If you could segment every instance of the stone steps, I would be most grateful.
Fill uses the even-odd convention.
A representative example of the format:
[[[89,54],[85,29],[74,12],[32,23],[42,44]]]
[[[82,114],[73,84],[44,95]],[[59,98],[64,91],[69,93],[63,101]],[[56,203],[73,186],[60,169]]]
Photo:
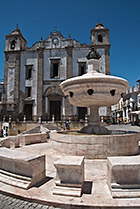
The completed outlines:
[[[60,186],[65,187],[67,184],[67,187],[75,187],[73,188],[77,187],[75,188],[81,188],[82,185],[81,184],[67,183],[63,183],[58,180],[56,181],[55,182],[56,186]]]
[[[133,190],[120,190],[122,189],[115,191],[111,191],[112,197],[115,198],[140,198],[140,190],[138,189],[139,190],[136,189],[132,191]]]
[[[131,190],[139,189],[140,191],[140,184],[121,184],[113,183],[112,182],[111,187],[114,191],[116,188],[116,190],[120,189],[124,190],[122,189],[133,189]]]
[[[14,174],[10,172],[6,171],[0,169],[0,182],[2,182],[14,186],[22,188],[27,189],[30,187],[31,183],[31,179],[32,178],[23,176],[16,174]]]
[[[55,186],[54,191],[53,189],[53,194],[56,195],[72,196],[76,197],[80,197],[81,195],[81,188],[75,187],[61,186]]]

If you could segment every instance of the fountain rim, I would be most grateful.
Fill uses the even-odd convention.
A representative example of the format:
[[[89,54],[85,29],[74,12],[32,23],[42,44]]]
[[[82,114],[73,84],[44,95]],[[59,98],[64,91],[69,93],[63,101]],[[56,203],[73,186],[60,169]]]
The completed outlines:
[[[98,73],[97,71],[93,73],[89,73],[89,72],[81,76],[77,76],[72,78],[67,79],[60,84],[60,87],[63,88],[64,88],[65,85],[68,85],[68,83],[73,84],[78,84],[80,81],[80,84],[82,79],[84,84],[86,82],[88,81],[97,82],[97,81],[99,82],[104,81],[104,82],[109,79],[110,81],[110,83],[114,83],[114,85],[118,81],[127,87],[129,86],[129,82],[125,79],[120,77],[109,75],[104,74],[102,73]]]
[[[80,133],[79,130],[67,130],[69,131],[63,130],[65,131],[58,131],[55,133],[60,134],[71,136],[77,136],[77,135],[85,137],[85,136],[90,137],[88,136],[100,137],[107,136],[105,137],[117,136],[115,137],[120,136],[118,137],[122,136],[131,135],[135,135],[139,133],[135,131],[116,130],[110,130],[113,132],[110,134],[92,134],[84,133]],[[66,134],[68,133],[77,133],[75,134]],[[114,131],[114,135],[113,133]]]

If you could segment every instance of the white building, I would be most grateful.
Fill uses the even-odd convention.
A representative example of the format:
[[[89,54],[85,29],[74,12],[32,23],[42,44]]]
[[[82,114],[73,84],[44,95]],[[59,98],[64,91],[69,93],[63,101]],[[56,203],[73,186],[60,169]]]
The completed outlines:
[[[4,85],[3,81],[0,81],[0,118],[2,114],[2,107],[3,101],[4,89]]]
[[[139,123],[140,117],[139,119],[140,112],[139,114],[140,108],[140,80],[136,81],[138,82],[134,88],[134,86],[130,86],[125,93],[120,99],[119,103],[111,107],[112,111],[112,118],[113,122],[120,122],[118,121],[125,122],[129,122],[131,121],[135,123],[135,124]]]
[[[24,114],[28,120],[36,120],[40,117],[44,120],[51,120],[53,115],[54,115],[55,120],[59,120],[64,119],[70,115],[75,120],[84,118],[87,112],[86,108],[75,107],[69,104],[67,97],[62,92],[59,86],[61,82],[68,78],[84,74],[87,69],[87,61],[86,57],[93,45],[101,56],[100,65],[100,72],[107,74],[110,74],[110,52],[109,33],[109,29],[105,28],[100,22],[91,31],[91,46],[86,44],[82,44],[70,37],[66,38],[59,32],[55,30],[46,40],[41,39],[30,47],[27,47],[27,42],[22,35],[20,30],[17,27],[13,32],[6,36],[5,49],[5,60],[4,83],[5,90],[3,108],[3,114],[12,116],[12,119],[16,118],[23,119]],[[100,115],[107,115],[106,108],[100,108]]]

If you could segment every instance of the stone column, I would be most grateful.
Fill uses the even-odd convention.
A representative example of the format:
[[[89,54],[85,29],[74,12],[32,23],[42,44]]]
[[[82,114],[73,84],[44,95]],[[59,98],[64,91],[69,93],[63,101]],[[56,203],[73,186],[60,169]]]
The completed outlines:
[[[48,97],[46,97],[45,100],[45,113],[49,114],[48,113]]]
[[[73,115],[77,115],[77,107],[75,106],[73,106]]]
[[[91,107],[90,110],[89,121],[89,125],[100,125],[100,118],[98,112],[98,107]]]
[[[66,67],[67,65],[66,72],[66,77],[67,79],[73,77],[73,48],[72,46],[68,46],[67,48],[66,46],[67,58],[67,63]],[[66,114],[67,117],[70,113],[71,116],[73,113],[73,109],[72,105],[68,102],[68,99],[65,104]]]
[[[67,54],[67,78],[69,78],[73,77],[73,69],[72,58],[72,54],[73,48],[72,47],[68,47],[66,48]]]
[[[44,62],[44,55],[43,57],[44,53],[42,52],[44,52],[42,48],[41,47],[38,51],[38,73],[37,78],[38,76],[37,85],[37,114],[38,118],[40,116],[42,116],[43,112],[43,97],[42,99],[43,95],[43,78]]]
[[[62,115],[65,116],[65,105],[64,96],[62,99]]]
[[[106,45],[105,52],[105,60],[106,74],[109,75],[110,75],[110,45],[108,45],[107,47]]]

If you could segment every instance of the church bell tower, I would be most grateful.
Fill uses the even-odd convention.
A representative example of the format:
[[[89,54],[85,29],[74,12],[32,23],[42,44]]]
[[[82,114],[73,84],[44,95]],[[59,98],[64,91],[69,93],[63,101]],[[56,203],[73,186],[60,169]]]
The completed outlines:
[[[6,36],[5,49],[5,59],[4,78],[4,86],[5,90],[4,101],[4,107],[5,113],[12,116],[16,116],[18,113],[19,107],[19,103],[20,83],[20,66],[21,52],[26,49],[26,45],[27,43],[23,36],[22,36],[21,32],[18,27],[14,30],[14,31]]]
[[[91,46],[94,47],[101,56],[101,63],[100,72],[106,74],[110,74],[110,51],[109,34],[109,29],[105,28],[103,24],[99,22],[99,23],[96,24],[95,28],[91,30]]]

